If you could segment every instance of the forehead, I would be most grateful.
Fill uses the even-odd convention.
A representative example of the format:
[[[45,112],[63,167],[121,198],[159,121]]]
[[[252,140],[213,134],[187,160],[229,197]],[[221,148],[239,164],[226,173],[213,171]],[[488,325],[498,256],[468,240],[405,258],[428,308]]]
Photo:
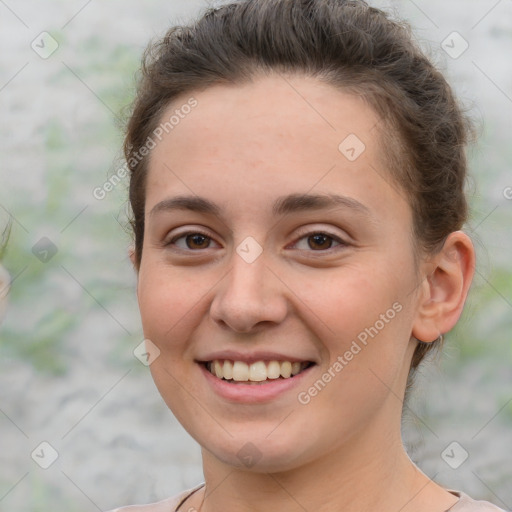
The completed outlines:
[[[150,156],[146,205],[146,211],[171,192],[177,194],[190,193],[205,196],[215,194],[240,200],[252,200],[265,194],[271,199],[284,193],[304,193],[310,190],[341,193],[356,196],[366,189],[369,202],[398,192],[385,168],[379,126],[380,120],[377,114],[361,97],[343,92],[314,78],[273,75],[259,78],[242,85],[218,85],[175,99],[161,118],[161,126],[168,126]],[[193,109],[183,107],[191,102],[192,97],[195,105]]]
[[[176,143],[188,148],[198,144],[198,137],[190,138],[187,129],[192,123],[194,131],[204,139],[199,143],[213,154],[223,149],[219,144],[221,138],[229,142],[231,152],[238,145],[240,152],[245,148],[251,149],[256,144],[261,144],[262,149],[289,149],[297,153],[297,148],[292,147],[293,143],[305,139],[311,142],[301,150],[314,149],[319,145],[337,152],[339,143],[349,134],[357,135],[360,139],[378,138],[378,131],[374,131],[380,122],[376,113],[360,96],[349,94],[311,77],[278,75],[260,76],[245,84],[225,84],[211,86],[205,90],[176,98],[161,118],[162,125],[171,120],[177,125],[170,127]],[[192,96],[198,105],[192,110],[186,107]],[[188,113],[177,118],[181,110]]]

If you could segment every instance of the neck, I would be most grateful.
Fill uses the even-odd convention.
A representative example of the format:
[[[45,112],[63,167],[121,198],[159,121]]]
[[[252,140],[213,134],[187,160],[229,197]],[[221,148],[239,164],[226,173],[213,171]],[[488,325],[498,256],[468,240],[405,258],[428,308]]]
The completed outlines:
[[[221,462],[210,453],[203,450],[203,464],[206,486],[206,497],[201,512],[218,512],[228,510],[236,510],[242,512],[257,512],[278,509],[282,512],[296,512],[301,510],[359,512],[367,510],[400,510],[404,512],[418,512],[436,509],[430,508],[434,503],[445,506],[444,511],[457,500],[434,483],[413,464],[405,452],[401,439],[399,426],[391,431],[380,424],[361,433],[320,457],[295,469],[279,472],[258,472],[234,468]]]

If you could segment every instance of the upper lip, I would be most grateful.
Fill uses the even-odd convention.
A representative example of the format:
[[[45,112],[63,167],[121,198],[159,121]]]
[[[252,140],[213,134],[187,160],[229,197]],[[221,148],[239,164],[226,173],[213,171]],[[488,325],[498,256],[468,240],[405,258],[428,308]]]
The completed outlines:
[[[316,362],[311,358],[306,358],[295,356],[287,355],[271,351],[259,351],[243,352],[232,350],[224,350],[222,351],[212,352],[207,354],[207,355],[196,358],[196,361],[204,363],[216,360],[221,360],[242,361],[249,364],[259,361],[271,361],[308,362]]]

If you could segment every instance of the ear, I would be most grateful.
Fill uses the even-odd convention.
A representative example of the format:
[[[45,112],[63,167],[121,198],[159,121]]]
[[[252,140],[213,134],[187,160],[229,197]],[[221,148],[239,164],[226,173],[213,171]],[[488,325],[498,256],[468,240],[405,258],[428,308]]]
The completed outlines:
[[[128,249],[128,255],[132,263],[134,269],[138,274],[139,269],[139,265],[137,261],[136,254],[136,252],[134,244],[131,244]]]
[[[413,327],[412,334],[416,339],[426,342],[433,342],[441,335],[451,330],[459,319],[473,278],[475,267],[475,251],[470,238],[461,231],[451,232],[447,238],[442,249],[429,260],[429,273],[425,278],[422,284],[419,296],[419,302]]]

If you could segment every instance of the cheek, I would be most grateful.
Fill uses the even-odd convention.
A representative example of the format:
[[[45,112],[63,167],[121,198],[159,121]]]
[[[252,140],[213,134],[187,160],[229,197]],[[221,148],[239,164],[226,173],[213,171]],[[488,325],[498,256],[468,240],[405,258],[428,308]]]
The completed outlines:
[[[336,337],[338,335],[345,339],[349,337],[354,338],[378,322],[378,330],[383,330],[383,325],[387,326],[395,323],[399,316],[397,309],[404,309],[398,305],[392,306],[397,302],[402,306],[406,295],[404,291],[406,286],[400,283],[396,276],[391,275],[384,271],[380,272],[375,266],[370,267],[363,264],[359,266],[344,267],[332,273],[326,273],[324,277],[319,278],[318,274],[309,278],[302,276],[302,283],[304,291],[301,298],[323,323],[327,331]],[[407,281],[404,275],[402,282]]]
[[[345,389],[356,389],[361,392],[369,387],[373,390],[378,383],[378,376],[385,382],[390,383],[401,373],[404,366],[412,327],[413,312],[410,303],[410,292],[413,280],[407,277],[406,266],[400,276],[386,272],[386,263],[379,267],[363,265],[339,270],[336,275],[308,281],[303,299],[305,304],[316,315],[310,315],[309,328],[313,330],[327,354],[331,367],[338,360],[338,365],[332,369],[334,374],[344,375],[343,379],[348,379],[349,385]]]
[[[195,381],[190,372],[196,370],[195,365],[187,355],[191,332],[200,320],[203,313],[199,311],[202,296],[212,285],[205,279],[189,278],[183,270],[176,270],[159,263],[154,263],[148,258],[140,268],[137,292],[145,339],[151,340],[160,350],[160,355],[149,365],[152,377],[164,401],[187,430],[193,431],[194,419],[205,413],[194,400],[190,400],[190,396],[196,396]]]
[[[324,439],[319,441],[326,451],[333,448],[328,443],[340,443],[361,431],[377,416],[389,400],[396,411],[395,417],[400,417],[400,402],[393,395],[400,396],[402,378],[407,362],[407,351],[411,326],[411,308],[404,302],[407,298],[406,287],[394,284],[389,277],[351,269],[345,277],[339,274],[337,278],[309,284],[306,305],[321,317],[322,322],[311,322],[309,326],[324,347],[328,360],[323,366],[317,379],[301,390],[298,400],[303,411],[314,425],[323,425]]]
[[[177,271],[167,266],[146,261],[141,267],[139,274],[137,293],[140,311],[145,337],[153,341],[161,351],[175,352],[183,349],[183,333],[197,314],[197,307],[208,283],[199,284],[197,277],[190,279],[185,271]]]
[[[149,367],[156,386],[165,402],[185,428],[191,432],[193,425],[193,418],[201,414],[200,410],[195,410],[196,401],[190,399],[190,393],[194,393],[193,386],[194,381],[188,374],[194,365],[189,362],[184,364],[188,341],[193,324],[199,321],[197,306],[205,292],[207,283],[196,276],[192,279],[186,271],[174,268],[165,262],[161,256],[157,256],[145,248],[138,275],[137,295],[144,336],[158,347],[160,352]]]

